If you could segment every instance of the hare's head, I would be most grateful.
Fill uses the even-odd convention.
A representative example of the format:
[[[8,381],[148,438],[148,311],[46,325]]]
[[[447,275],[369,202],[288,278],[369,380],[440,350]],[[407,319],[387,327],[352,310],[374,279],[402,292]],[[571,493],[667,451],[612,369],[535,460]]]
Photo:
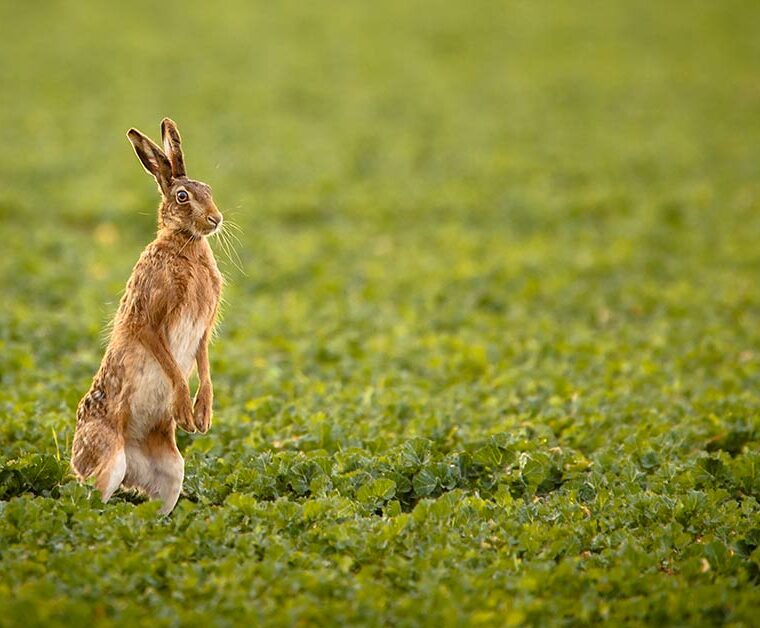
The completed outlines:
[[[186,175],[180,136],[176,125],[170,118],[166,118],[160,123],[164,149],[159,148],[152,140],[134,128],[130,129],[127,135],[139,159],[146,171],[156,179],[162,196],[162,201],[159,211],[159,227],[185,232],[197,237],[212,235],[222,226],[222,215],[214,203],[210,188],[207,184],[190,179]]]

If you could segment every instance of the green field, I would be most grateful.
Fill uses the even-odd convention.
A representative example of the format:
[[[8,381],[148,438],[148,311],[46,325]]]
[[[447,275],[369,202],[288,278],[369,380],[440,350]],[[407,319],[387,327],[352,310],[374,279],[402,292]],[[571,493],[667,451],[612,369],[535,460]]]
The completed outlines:
[[[404,626],[644,624],[756,626],[760,589],[760,4],[740,1],[392,2],[128,3],[2,2],[0,16],[0,625],[333,625]],[[220,210],[241,227],[235,255],[213,242],[227,280],[222,324],[211,352],[216,414],[210,434],[178,437],[187,466],[184,493],[170,518],[158,517],[158,504],[121,492],[106,505],[68,473],[76,406],[103,356],[106,326],[140,250],[153,237],[158,196],[124,136],[131,125],[157,138],[161,117],[172,116],[183,132],[189,175],[212,184]]]

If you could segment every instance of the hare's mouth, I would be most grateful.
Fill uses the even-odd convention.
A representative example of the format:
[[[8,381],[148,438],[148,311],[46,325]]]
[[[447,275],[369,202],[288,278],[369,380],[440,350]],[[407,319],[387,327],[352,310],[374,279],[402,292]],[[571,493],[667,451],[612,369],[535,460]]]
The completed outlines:
[[[216,216],[208,216],[207,219],[208,229],[209,227],[208,235],[212,235],[218,232],[222,227],[223,221],[223,217],[220,215]]]
[[[209,216],[206,221],[206,224],[204,224],[202,229],[203,235],[207,237],[214,235],[220,231],[222,227],[223,221],[222,216],[216,217]]]

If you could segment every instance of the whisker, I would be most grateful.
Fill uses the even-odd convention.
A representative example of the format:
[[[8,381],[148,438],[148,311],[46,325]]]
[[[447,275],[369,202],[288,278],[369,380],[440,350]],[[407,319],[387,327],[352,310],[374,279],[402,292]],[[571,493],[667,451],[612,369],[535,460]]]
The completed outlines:
[[[228,238],[230,238],[232,244],[232,240],[234,240],[239,246],[243,246],[243,244],[238,235],[233,232],[229,232],[226,234]]]
[[[236,211],[242,208],[242,206],[240,205],[236,207],[231,209],[227,209],[225,213],[227,215],[231,218],[233,219],[243,214],[243,212],[241,211]]]
[[[231,227],[231,228],[237,230],[235,231],[241,232],[243,231],[241,227],[238,224],[231,220],[227,221],[224,222]]]
[[[225,235],[235,256],[242,266],[242,261],[235,245],[235,241],[240,246],[244,246],[237,234],[233,232],[226,232]],[[238,228],[242,235],[242,229]]]
[[[188,238],[188,239],[185,243],[181,248],[177,254],[177,256],[180,256],[184,250],[190,242],[190,241],[194,239],[194,236],[191,234]]]
[[[230,234],[227,234],[228,243],[229,247],[232,252],[233,256],[236,261],[236,265],[243,275],[247,277],[247,273],[244,268],[244,265],[240,256],[236,248],[230,239]]]
[[[224,248],[223,243],[221,237],[217,237],[219,238],[215,238],[214,242],[219,244],[214,247],[217,251],[216,251],[220,258],[223,256],[223,257],[227,257],[227,254]],[[218,233],[217,236],[219,235]],[[226,260],[221,260],[224,261]]]
[[[244,232],[243,229],[233,220],[229,219],[224,221],[223,226],[224,226],[223,230],[226,237],[231,245],[233,244],[232,239],[240,246],[244,246],[240,238],[234,231],[228,231],[225,227],[230,227],[235,230],[242,236]],[[233,249],[235,248],[233,245]]]
[[[248,276],[242,264],[242,261],[234,247],[229,241],[229,235],[223,229],[218,232],[219,237],[218,240],[223,253],[231,265],[237,269],[241,274],[247,277]]]
[[[234,238],[237,243],[242,246],[242,242],[239,236],[243,236],[244,234],[243,230],[236,226],[234,229],[227,231],[227,236]]]

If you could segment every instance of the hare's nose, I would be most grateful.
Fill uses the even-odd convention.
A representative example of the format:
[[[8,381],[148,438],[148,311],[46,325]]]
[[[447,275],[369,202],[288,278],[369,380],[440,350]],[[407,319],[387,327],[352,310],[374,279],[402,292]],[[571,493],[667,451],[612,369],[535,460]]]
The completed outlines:
[[[207,218],[208,222],[216,228],[222,221],[222,217],[220,216],[208,216]]]

